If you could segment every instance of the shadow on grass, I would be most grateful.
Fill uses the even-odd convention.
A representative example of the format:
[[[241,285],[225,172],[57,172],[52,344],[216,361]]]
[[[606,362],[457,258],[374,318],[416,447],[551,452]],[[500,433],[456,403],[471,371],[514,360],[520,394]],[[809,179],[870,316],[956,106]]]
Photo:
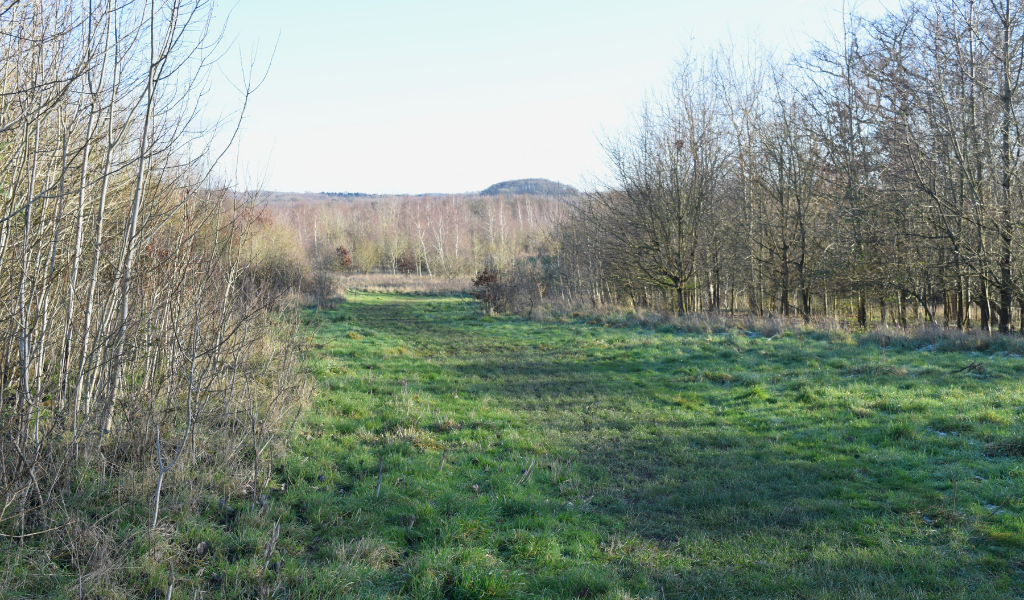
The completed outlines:
[[[564,345],[572,339],[571,326],[523,324],[513,332],[500,329],[516,323],[457,313],[448,320],[425,320],[415,303],[382,303],[351,306],[357,322],[406,340],[413,333],[420,353],[447,352],[443,369],[453,374],[465,395],[497,397],[543,440],[543,445],[576,464],[572,475],[560,483],[542,474],[535,479],[545,502],[556,500],[561,508],[520,505],[502,518],[521,519],[537,511],[553,515],[564,506],[586,518],[623,582],[642,576],[658,583],[662,596],[757,597],[964,597],[969,593],[1009,598],[1024,585],[1020,575],[991,575],[989,565],[1010,572],[1000,550],[989,554],[965,543],[964,530],[930,525],[927,510],[942,510],[948,496],[929,476],[909,470],[941,471],[934,448],[902,438],[887,439],[879,426],[859,427],[856,438],[847,434],[855,421],[845,405],[822,405],[820,414],[794,400],[802,391],[781,385],[791,412],[804,413],[786,426],[776,428],[764,394],[743,394],[745,387],[692,378],[678,369],[691,367],[722,371],[752,371],[761,358],[740,352],[729,358],[678,359],[675,363],[636,357],[586,359]],[[706,395],[709,402],[697,402],[693,410],[664,414],[665,395],[688,388]],[[780,354],[780,369],[797,369],[814,351],[790,347]],[[569,585],[569,595],[591,598],[601,593],[599,581],[579,585],[551,580],[551,588]],[[865,380],[837,377],[826,382],[841,392]],[[439,395],[451,389],[451,383],[423,382],[423,389]],[[848,356],[866,351],[850,347]],[[567,572],[554,579],[577,577]]]

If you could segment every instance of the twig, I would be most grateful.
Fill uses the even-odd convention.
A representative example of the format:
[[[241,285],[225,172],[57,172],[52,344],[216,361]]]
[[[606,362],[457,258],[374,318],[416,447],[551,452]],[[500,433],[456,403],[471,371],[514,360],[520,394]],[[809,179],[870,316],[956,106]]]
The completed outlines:
[[[534,466],[537,459],[533,459],[528,469],[524,472],[522,476],[517,483],[521,485],[523,484],[532,472]]]
[[[0,533],[0,537],[12,539],[21,539],[54,531],[63,527],[68,524],[62,524],[45,530],[24,534],[4,534]]]
[[[382,478],[383,469],[384,457],[382,454],[380,461],[377,490],[376,491],[376,498],[378,498],[381,490]]]
[[[1010,494],[1007,494],[1002,503],[993,509],[989,511],[989,516],[994,516],[1000,510],[1003,508],[1010,498]]]
[[[280,519],[273,526],[271,534],[271,538],[268,544],[265,554],[265,564],[263,572],[265,574],[270,564],[270,559],[276,547],[280,533]]]
[[[442,459],[440,465],[439,472],[443,473],[443,467],[444,467],[447,455],[447,448],[446,448],[443,453]]]

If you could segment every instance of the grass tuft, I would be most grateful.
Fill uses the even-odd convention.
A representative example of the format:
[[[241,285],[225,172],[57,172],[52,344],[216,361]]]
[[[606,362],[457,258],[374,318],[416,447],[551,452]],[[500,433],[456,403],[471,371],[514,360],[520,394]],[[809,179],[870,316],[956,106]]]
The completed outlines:
[[[1014,437],[987,444],[985,450],[985,455],[989,457],[1000,457],[1015,458],[1024,457],[1024,437]]]
[[[918,435],[916,430],[912,423],[901,420],[890,423],[885,429],[885,438],[894,441],[904,441],[917,439]]]

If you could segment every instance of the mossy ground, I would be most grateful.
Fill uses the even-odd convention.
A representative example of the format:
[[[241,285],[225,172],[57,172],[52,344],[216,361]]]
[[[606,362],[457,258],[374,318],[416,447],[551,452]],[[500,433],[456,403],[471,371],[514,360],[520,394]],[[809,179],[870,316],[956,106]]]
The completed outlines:
[[[1019,423],[1024,409],[1024,359],[1012,356],[883,349],[842,336],[792,332],[769,339],[742,331],[704,335],[599,326],[580,321],[541,324],[514,317],[484,317],[464,298],[354,292],[339,308],[307,315],[316,336],[309,367],[322,389],[274,478],[265,515],[257,515],[238,498],[236,517],[195,529],[183,547],[209,539],[213,551],[184,570],[214,597],[254,597],[253,580],[287,598],[1019,598],[1024,596],[1024,441]],[[280,538],[264,573],[267,523],[280,520]]]

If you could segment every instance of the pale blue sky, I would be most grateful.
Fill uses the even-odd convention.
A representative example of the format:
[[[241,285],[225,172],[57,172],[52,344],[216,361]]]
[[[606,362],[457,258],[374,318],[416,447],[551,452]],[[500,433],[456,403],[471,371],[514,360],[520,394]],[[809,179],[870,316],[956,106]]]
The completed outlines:
[[[602,174],[604,162],[598,141],[604,133],[620,130],[645,93],[670,77],[673,63],[687,43],[710,44],[729,34],[738,39],[756,29],[767,44],[804,45],[808,35],[821,36],[826,32],[825,20],[842,8],[842,0],[674,0],[522,0],[499,2],[456,0],[242,0],[221,3],[216,10],[220,18],[230,10],[229,35],[245,51],[257,41],[264,56],[278,39],[277,53],[267,80],[251,104],[240,151],[241,161],[266,170],[269,190],[389,193],[457,192],[478,190],[498,181],[540,176],[578,185],[590,174]],[[870,13],[898,4],[896,0],[867,0],[861,8]],[[237,71],[238,51],[225,56],[223,71],[228,74]],[[225,86],[216,85],[213,106],[230,102]]]

